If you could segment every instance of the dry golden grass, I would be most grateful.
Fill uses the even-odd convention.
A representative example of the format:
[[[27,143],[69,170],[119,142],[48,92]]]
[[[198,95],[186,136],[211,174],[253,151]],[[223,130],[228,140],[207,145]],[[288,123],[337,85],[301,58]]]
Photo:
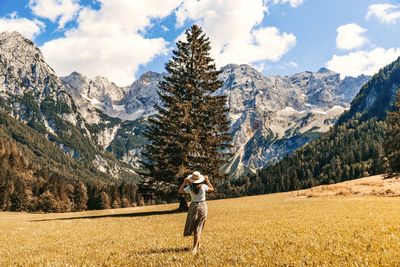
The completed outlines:
[[[384,179],[383,175],[375,175],[377,176],[372,176],[358,179],[335,184],[329,185],[323,185],[315,187],[310,189],[295,191],[292,192],[292,196],[297,197],[310,197],[333,196],[342,196],[359,195],[366,196],[370,195],[387,196],[400,196],[400,179],[393,178],[389,179]]]
[[[176,208],[176,204],[113,210],[63,214],[0,213],[0,266],[195,266],[386,266],[400,266],[400,198],[371,196],[364,196],[303,198],[293,197],[291,193],[284,193],[209,202],[209,217],[205,227],[204,240],[204,248],[200,254],[193,256],[187,250],[191,245],[192,239],[181,237],[186,214],[171,214],[166,211]],[[92,218],[81,218],[87,216],[95,216]],[[152,211],[160,213],[151,215]],[[73,217],[77,219],[62,219]]]

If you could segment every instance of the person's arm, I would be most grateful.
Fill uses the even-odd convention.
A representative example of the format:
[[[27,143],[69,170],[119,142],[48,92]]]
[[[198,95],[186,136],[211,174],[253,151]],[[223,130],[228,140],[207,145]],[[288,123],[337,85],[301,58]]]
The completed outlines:
[[[203,176],[205,177],[205,181],[208,187],[207,191],[206,192],[210,193],[215,191],[214,187],[213,186],[209,180],[208,176]]]
[[[190,184],[190,182],[188,178],[185,178],[183,182],[178,191],[180,195],[181,194],[187,194],[184,190],[185,187]]]

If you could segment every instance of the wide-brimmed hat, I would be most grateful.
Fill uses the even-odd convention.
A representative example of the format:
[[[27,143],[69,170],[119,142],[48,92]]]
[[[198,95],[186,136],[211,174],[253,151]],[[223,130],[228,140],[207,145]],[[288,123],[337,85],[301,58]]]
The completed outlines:
[[[192,173],[194,174],[189,175],[188,178],[189,179],[191,183],[196,184],[202,183],[205,179],[205,178],[199,171],[195,171],[195,172]]]

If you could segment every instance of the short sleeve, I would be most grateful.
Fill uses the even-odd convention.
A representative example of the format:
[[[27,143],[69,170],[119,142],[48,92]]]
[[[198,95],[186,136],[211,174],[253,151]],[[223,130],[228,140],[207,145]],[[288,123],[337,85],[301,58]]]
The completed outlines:
[[[186,187],[185,186],[184,191],[185,193],[189,193],[190,191],[190,185]]]
[[[204,191],[207,191],[209,188],[209,186],[204,184],[203,183],[203,187]]]

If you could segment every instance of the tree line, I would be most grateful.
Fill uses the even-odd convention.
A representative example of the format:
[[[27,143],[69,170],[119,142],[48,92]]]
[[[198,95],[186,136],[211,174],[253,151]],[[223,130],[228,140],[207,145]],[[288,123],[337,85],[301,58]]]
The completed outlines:
[[[136,206],[140,200],[140,196],[137,185],[130,183],[123,182],[119,184],[111,183],[110,184],[98,182],[85,182],[81,179],[71,180],[62,173],[53,172],[47,169],[41,169],[36,163],[30,162],[19,148],[18,144],[4,137],[0,137],[0,210],[7,211],[28,211],[61,212],[80,211],[90,209],[103,209]]]
[[[84,165],[68,156],[58,147],[53,143],[47,140],[45,136],[28,126],[21,123],[5,113],[0,111],[0,210],[9,211],[29,211],[62,212],[123,207],[126,207],[143,204],[142,198],[137,186],[133,181],[112,179],[89,164]]]

